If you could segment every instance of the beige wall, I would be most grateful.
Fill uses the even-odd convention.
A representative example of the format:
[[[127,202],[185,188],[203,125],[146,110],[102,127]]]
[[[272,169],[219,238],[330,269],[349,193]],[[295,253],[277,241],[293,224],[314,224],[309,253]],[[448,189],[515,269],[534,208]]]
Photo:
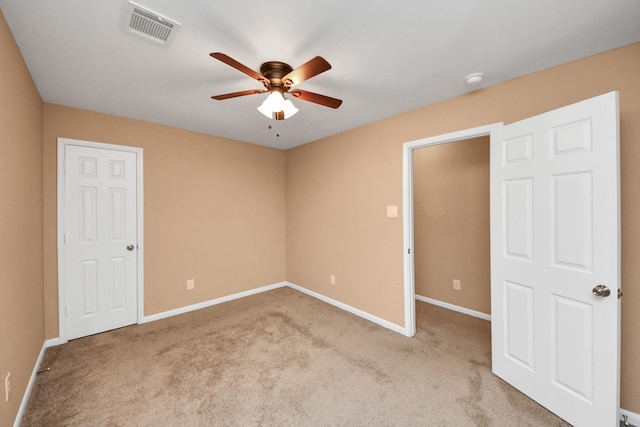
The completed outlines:
[[[401,215],[397,218],[386,218],[386,206],[397,206],[401,213],[401,146],[392,143],[395,130],[389,127],[373,125],[287,151],[287,273],[288,281],[360,309],[399,325],[403,325],[403,283],[402,230]],[[330,285],[329,275],[336,275],[336,285]]]
[[[422,148],[414,151],[413,157],[414,179],[414,262],[416,294],[484,313],[491,314],[490,283],[490,245],[489,222],[490,218],[489,169],[489,136]],[[452,284],[453,279],[461,280],[461,290],[454,290]]]
[[[0,10],[0,203],[0,381],[1,387],[0,410],[0,426],[11,426],[16,415],[32,371],[44,341],[42,247],[42,148],[41,144],[42,122],[42,102],[3,16]],[[11,371],[12,394],[9,402],[5,402],[4,391],[4,377]]]
[[[288,280],[397,324],[403,324],[402,218],[385,218],[385,206],[402,204],[402,143],[501,121],[508,123],[614,90],[620,91],[622,219],[622,276],[624,291],[622,303],[622,408],[640,413],[640,341],[637,334],[640,326],[640,253],[640,193],[636,188],[640,178],[640,169],[636,164],[640,157],[640,43],[632,45],[496,85],[293,149],[287,152],[287,239]],[[337,285],[331,286],[328,282],[328,274],[337,274]]]
[[[44,103],[43,149],[44,179],[44,269],[46,338],[58,337],[56,218],[56,169],[57,137],[61,137],[139,147],[144,149],[144,280],[145,316],[280,282],[286,280],[285,239],[285,155],[282,151],[158,125]],[[186,290],[186,280],[195,278],[195,290]]]

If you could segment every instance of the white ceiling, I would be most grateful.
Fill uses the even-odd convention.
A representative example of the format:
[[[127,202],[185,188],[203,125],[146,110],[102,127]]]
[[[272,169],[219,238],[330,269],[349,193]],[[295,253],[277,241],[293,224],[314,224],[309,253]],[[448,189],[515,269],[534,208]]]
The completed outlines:
[[[476,71],[487,74],[483,87],[640,40],[640,0],[428,0],[304,0],[292,1],[220,0],[138,0],[140,5],[183,24],[172,43],[167,48],[128,34],[119,29],[127,6],[127,0],[0,0],[0,5],[44,101],[152,122],[283,149],[292,147],[468,92],[463,77]],[[334,68],[301,84],[298,88],[344,99],[341,107],[335,110],[299,100],[293,101],[301,112],[284,122],[267,119],[255,109],[267,95],[255,95],[221,101],[209,99],[212,95],[262,87],[260,83],[208,55],[219,50],[257,71],[263,61],[280,60],[296,67],[319,54],[332,64]]]

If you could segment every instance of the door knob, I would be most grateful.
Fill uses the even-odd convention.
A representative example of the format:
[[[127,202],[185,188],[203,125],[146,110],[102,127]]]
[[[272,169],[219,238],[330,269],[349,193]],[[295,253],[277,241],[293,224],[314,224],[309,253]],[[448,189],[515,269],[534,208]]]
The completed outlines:
[[[133,251],[134,247],[134,245],[130,244],[126,247],[128,251]]]
[[[604,285],[596,285],[592,290],[593,295],[601,297],[608,297],[611,293],[608,287]]]

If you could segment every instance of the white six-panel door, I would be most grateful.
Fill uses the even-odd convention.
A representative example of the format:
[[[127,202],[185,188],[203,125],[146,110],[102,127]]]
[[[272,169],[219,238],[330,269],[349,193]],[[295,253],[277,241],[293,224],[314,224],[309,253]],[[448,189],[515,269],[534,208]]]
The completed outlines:
[[[136,159],[136,153],[107,149],[70,145],[65,145],[64,174],[64,295],[63,308],[65,339],[71,339],[137,323],[137,300]]]
[[[619,303],[620,275],[619,270],[620,242],[619,223],[618,94],[613,92],[499,128],[491,133],[491,156],[492,348],[494,373],[575,426],[616,426],[619,404]],[[609,288],[610,296],[597,296],[592,292],[598,284]]]

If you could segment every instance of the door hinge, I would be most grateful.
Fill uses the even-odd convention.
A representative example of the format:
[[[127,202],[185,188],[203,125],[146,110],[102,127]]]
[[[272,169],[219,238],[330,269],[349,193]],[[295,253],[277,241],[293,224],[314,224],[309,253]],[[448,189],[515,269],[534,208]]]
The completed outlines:
[[[617,293],[618,299],[622,299],[621,298],[623,294],[621,289],[618,289]]]
[[[65,316],[68,317],[68,306],[65,305]]]
[[[411,254],[411,248],[408,249],[408,254]]]

